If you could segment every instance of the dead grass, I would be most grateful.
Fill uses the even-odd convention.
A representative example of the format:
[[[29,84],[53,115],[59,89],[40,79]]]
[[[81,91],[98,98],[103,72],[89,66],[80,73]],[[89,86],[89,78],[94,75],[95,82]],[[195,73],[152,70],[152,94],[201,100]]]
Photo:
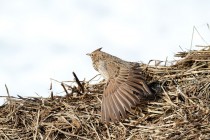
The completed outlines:
[[[147,76],[147,80],[151,82],[157,80],[162,83],[163,97],[158,101],[147,103],[149,104],[144,107],[139,106],[129,113],[129,118],[119,123],[112,123],[108,125],[101,123],[100,116],[100,110],[103,86],[103,84],[92,85],[89,81],[84,81],[82,82],[77,79],[81,86],[71,86],[62,81],[62,85],[68,94],[64,97],[58,96],[53,96],[53,92],[50,98],[22,98],[24,97],[15,98],[8,95],[6,103],[0,107],[0,139],[42,139],[46,140],[57,139],[121,139],[133,140],[138,139],[168,139],[172,140],[193,139],[199,139],[206,140],[210,138],[210,51],[210,46],[198,51],[180,52],[176,56],[183,58],[175,63],[176,64],[169,66],[162,65],[154,66],[143,64],[142,68]],[[83,93],[79,94],[75,95],[75,93]]]

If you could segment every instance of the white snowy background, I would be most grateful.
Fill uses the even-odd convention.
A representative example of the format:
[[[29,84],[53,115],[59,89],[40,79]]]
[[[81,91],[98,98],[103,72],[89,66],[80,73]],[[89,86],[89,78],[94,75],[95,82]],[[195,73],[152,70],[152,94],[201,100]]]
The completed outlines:
[[[210,1],[206,0],[105,0],[29,0],[0,0],[0,96],[7,96],[5,88],[5,83],[8,86],[10,95],[15,96],[18,94],[22,96],[37,96],[48,97],[49,93],[50,77],[60,81],[69,80],[73,80],[72,71],[76,72],[80,79],[90,79],[98,73],[92,68],[91,59],[84,54],[91,52],[102,46],[104,51],[130,61],[142,61],[146,63],[151,59],[156,59],[165,60],[167,57],[172,60],[175,53],[181,51],[180,47],[185,50],[190,50],[193,29],[194,25],[203,38],[203,40],[195,30],[193,37],[193,45],[207,45],[210,41],[210,30],[208,26],[210,22]],[[63,91],[58,84],[54,87],[56,93]],[[5,98],[0,98],[0,105],[4,102]]]

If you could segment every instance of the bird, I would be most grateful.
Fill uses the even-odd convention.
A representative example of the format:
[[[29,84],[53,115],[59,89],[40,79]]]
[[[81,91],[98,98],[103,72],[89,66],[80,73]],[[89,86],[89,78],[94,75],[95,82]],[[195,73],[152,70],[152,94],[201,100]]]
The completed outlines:
[[[144,76],[143,77],[142,71],[140,67],[140,63],[134,62],[129,62],[121,59],[117,57],[102,51],[102,48],[99,48],[94,51],[91,53],[86,54],[91,57],[92,61],[92,64],[95,70],[99,72],[105,80],[105,85],[102,98],[101,111],[101,118],[102,122],[108,123],[111,122],[116,122],[121,121],[121,120],[126,118],[126,111],[130,111],[131,109],[139,104],[144,100],[146,100],[153,96],[154,94],[148,86]]]

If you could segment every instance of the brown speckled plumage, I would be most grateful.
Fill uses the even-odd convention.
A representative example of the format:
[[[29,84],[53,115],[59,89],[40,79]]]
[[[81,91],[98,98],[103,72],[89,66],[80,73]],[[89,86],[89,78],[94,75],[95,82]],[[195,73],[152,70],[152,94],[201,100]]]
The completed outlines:
[[[105,87],[103,95],[101,111],[102,113],[102,121],[105,122],[116,121],[120,121],[121,118],[125,118],[126,116],[126,110],[129,111],[133,107],[140,103],[142,99],[146,99],[145,97],[152,95],[152,93],[146,83],[143,76],[142,75],[141,70],[138,63],[130,62],[128,62],[104,52],[100,48],[87,55],[91,57],[93,65],[94,68],[103,76],[107,83]]]

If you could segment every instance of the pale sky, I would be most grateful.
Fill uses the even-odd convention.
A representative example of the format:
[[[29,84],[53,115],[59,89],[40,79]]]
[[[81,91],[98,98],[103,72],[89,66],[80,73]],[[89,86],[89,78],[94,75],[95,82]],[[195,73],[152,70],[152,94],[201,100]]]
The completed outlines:
[[[7,84],[11,95],[15,96],[18,94],[22,96],[37,96],[36,93],[44,97],[49,96],[50,77],[60,81],[73,80],[72,71],[76,72],[80,79],[90,79],[98,73],[93,69],[90,58],[85,55],[100,47],[105,51],[126,60],[133,61],[142,61],[145,63],[152,59],[165,60],[167,56],[173,61],[173,55],[180,50],[179,45],[185,50],[190,49],[193,27],[194,25],[205,40],[204,42],[196,32],[194,34],[193,45],[207,45],[210,41],[210,30],[207,25],[210,23],[210,0],[105,0],[29,0],[0,0],[0,96],[7,95],[4,85]],[[63,91],[58,84],[54,86],[56,92]]]

